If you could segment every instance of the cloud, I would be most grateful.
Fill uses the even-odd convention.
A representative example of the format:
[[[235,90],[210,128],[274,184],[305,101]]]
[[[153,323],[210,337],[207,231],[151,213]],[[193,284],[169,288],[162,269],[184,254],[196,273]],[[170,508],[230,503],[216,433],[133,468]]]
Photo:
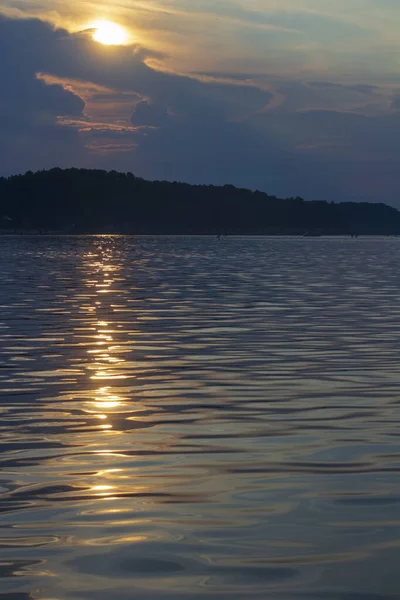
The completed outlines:
[[[31,39],[36,32],[41,35],[49,31],[48,27],[39,22],[14,21],[0,17],[0,55],[1,107],[2,115],[31,121],[44,120],[52,123],[57,115],[72,115],[76,116],[82,114],[84,107],[84,102],[76,94],[66,90],[60,85],[47,85],[36,76],[37,70],[31,60],[30,51],[32,47]]]
[[[345,85],[339,83],[326,81],[315,81],[311,82],[308,82],[308,86],[313,88],[324,89],[343,89],[351,91],[359,92],[365,94],[370,94],[378,90],[379,90],[379,86],[367,84],[363,84]]]
[[[131,118],[132,124],[136,126],[142,126],[159,127],[165,124],[169,117],[167,109],[161,105],[151,104],[147,101],[143,100],[136,105],[135,110]]]
[[[288,148],[292,148],[295,156],[294,163],[304,171],[297,180],[299,188],[305,197],[324,198],[330,200],[352,200],[383,201],[399,206],[397,194],[400,148],[400,114],[391,112],[370,116],[359,113],[334,110],[308,110],[290,113],[279,112],[256,116],[258,127],[268,136],[278,139]],[[307,172],[308,178],[304,176]]]
[[[0,159],[3,173],[22,171],[31,168],[41,168],[59,164],[67,166],[71,163],[73,157],[78,158],[82,156],[82,145],[76,132],[60,128],[57,124],[58,116],[82,116],[85,104],[80,97],[58,85],[47,85],[37,77],[34,65],[28,59],[32,33],[40,31],[48,32],[51,30],[39,22],[16,21],[0,18],[0,79],[1,83],[0,94]]]
[[[396,110],[400,110],[400,95],[398,95],[396,94],[393,99],[392,103],[392,107]]]
[[[182,180],[195,183],[233,184],[262,190],[281,196],[302,196],[312,199],[345,200],[353,199],[397,202],[396,191],[399,183],[400,123],[400,103],[393,89],[359,81],[300,80],[268,74],[230,77],[228,72],[217,77],[187,76],[152,68],[152,52],[141,46],[105,47],[95,43],[87,33],[71,34],[39,20],[8,19],[0,17],[0,163],[4,173],[54,166],[79,166],[120,169],[153,179]]]

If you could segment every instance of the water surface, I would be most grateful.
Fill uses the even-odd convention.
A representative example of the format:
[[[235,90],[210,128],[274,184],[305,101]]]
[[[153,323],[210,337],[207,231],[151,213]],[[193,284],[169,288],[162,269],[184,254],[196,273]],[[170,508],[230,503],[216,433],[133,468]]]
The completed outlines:
[[[387,600],[400,597],[400,436],[400,239],[328,239],[172,237],[2,237],[0,241],[0,599],[4,600],[128,600],[132,599]]]

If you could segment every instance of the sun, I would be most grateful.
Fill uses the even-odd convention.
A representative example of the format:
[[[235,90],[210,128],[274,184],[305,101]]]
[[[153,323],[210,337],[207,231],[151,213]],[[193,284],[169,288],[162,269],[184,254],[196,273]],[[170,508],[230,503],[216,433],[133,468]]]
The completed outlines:
[[[129,38],[128,34],[124,28],[112,22],[108,21],[96,21],[90,26],[94,31],[93,35],[93,39],[98,42],[105,45],[123,45],[127,43]]]

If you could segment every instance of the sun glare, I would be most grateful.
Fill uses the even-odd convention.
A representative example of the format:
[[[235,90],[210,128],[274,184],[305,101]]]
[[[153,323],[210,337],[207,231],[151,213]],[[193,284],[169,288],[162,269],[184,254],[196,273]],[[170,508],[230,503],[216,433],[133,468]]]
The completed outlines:
[[[129,37],[127,32],[120,26],[114,23],[107,21],[97,21],[92,24],[91,28],[95,30],[93,35],[93,39],[98,42],[105,45],[123,45],[127,43]]]

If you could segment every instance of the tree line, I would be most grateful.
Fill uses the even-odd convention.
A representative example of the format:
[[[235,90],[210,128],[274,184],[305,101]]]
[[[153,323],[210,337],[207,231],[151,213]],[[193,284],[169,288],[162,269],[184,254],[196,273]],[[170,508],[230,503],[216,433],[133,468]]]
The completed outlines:
[[[119,173],[115,171],[55,168],[50,170],[0,178],[0,230],[81,233],[196,234],[393,234],[400,233],[400,212],[393,207],[380,203],[307,201],[300,197],[281,199],[259,191],[237,188],[233,186],[193,185],[178,182],[148,181],[129,173]]]

